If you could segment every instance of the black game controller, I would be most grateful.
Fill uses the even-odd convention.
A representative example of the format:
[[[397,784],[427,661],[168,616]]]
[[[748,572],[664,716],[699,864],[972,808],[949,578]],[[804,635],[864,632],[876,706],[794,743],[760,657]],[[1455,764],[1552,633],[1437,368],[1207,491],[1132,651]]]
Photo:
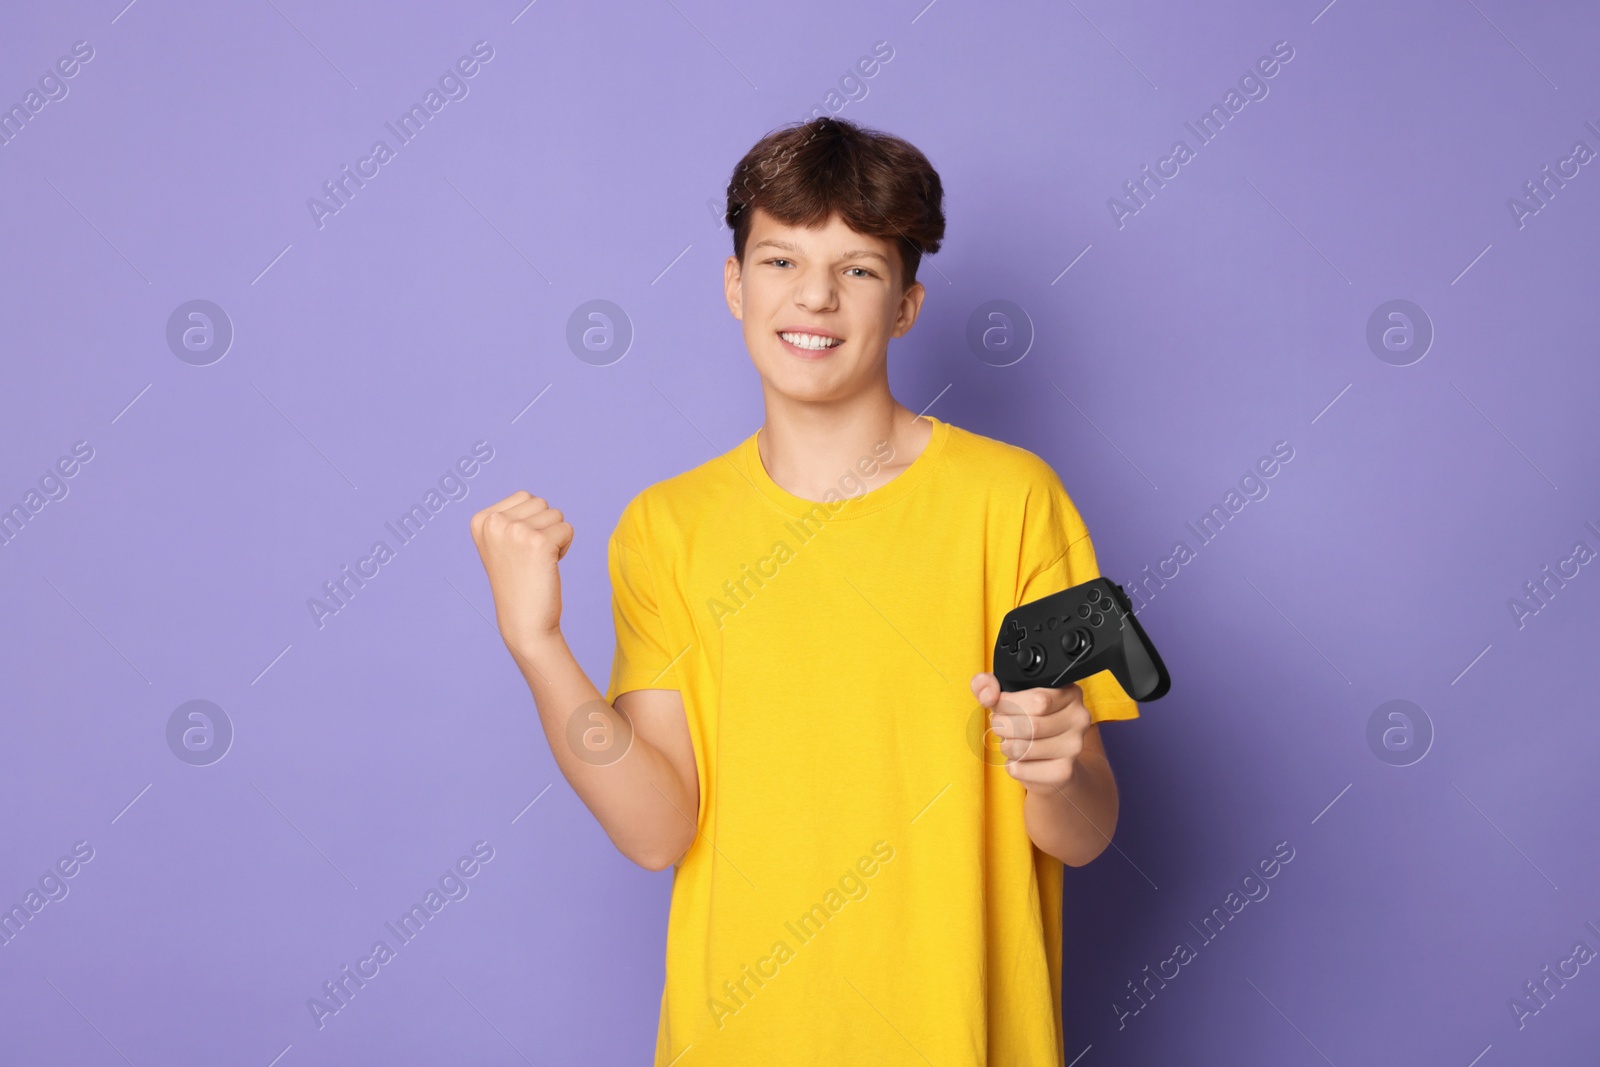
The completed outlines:
[[[1097,578],[1012,609],[1003,620],[994,651],[994,670],[1003,692],[1040,687],[1062,687],[1108,668],[1131,699],[1144,702],[1165,696],[1170,687],[1170,677],[1156,649],[1136,619],[1129,598],[1120,586],[1106,578]]]

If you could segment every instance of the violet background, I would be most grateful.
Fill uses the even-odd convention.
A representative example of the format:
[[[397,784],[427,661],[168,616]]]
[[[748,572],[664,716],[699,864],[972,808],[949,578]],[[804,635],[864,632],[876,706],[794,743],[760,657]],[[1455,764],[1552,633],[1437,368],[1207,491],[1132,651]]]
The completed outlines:
[[[623,860],[555,768],[526,689],[490,624],[493,603],[466,526],[471,512],[521,487],[556,501],[579,531],[563,569],[568,640],[601,688],[612,652],[604,540],[632,494],[735,445],[761,421],[759,386],[719,287],[730,235],[713,213],[734,163],[768,129],[804,118],[878,40],[895,54],[837,114],[905,136],[929,154],[947,186],[948,243],[924,265],[924,319],[890,350],[893,388],[907,406],[1034,450],[1055,466],[1091,528],[1104,573],[1128,586],[1281,439],[1295,458],[1140,614],[1175,677],[1172,695],[1104,732],[1123,794],[1116,850],[1067,876],[1065,1043],[1078,1064],[1556,1064],[1592,1057],[1600,1027],[1600,973],[1587,966],[1520,1030],[1507,1003],[1600,923],[1594,686],[1599,580],[1589,565],[1519,630],[1506,602],[1600,524],[1595,419],[1600,164],[1590,164],[1520,229],[1506,201],[1600,124],[1599,9],[1579,3],[1425,2],[965,4],[493,3],[98,2],[10,10],[0,44],[0,103],[12,104],[78,39],[96,55],[0,154],[1,504],[9,509],[79,439],[95,456],[1,553],[0,905],[10,908],[79,839],[96,854],[0,953],[1,1059],[26,1064],[643,1063],[653,1050],[670,879]],[[479,839],[496,851],[469,887],[320,1031],[305,1004]],[[1120,230],[1105,203],[1281,39],[1295,50],[1268,88]],[[305,605],[479,439],[495,453],[469,486],[320,630]],[[495,57],[320,230],[305,204],[480,39]],[[1281,840],[1296,857],[1146,1008],[1119,1021],[1115,1004]],[[195,297],[219,303],[236,332],[226,357],[203,368],[178,360],[164,339],[169,314]],[[1367,316],[1395,297],[1419,303],[1437,333],[1424,359],[1393,367],[1367,347]],[[569,315],[592,298],[618,303],[635,330],[627,355],[604,367],[578,359],[565,341]],[[191,767],[167,747],[167,719],[191,698],[219,704],[236,732],[225,759]],[[1420,762],[1392,767],[1368,748],[1367,719],[1392,698],[1419,704],[1436,734]],[[969,318],[997,298],[1024,308],[1035,337],[1021,362],[996,368],[966,345]]]

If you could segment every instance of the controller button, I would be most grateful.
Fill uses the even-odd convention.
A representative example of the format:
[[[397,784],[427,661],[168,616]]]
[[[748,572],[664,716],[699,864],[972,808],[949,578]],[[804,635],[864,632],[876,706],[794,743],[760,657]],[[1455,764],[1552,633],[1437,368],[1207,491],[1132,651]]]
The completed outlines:
[[[1104,596],[1103,590],[1097,587],[1091,590],[1088,598],[1091,603],[1099,602]]]
[[[1098,611],[1094,611],[1090,616],[1089,620],[1091,624],[1098,627],[1104,622],[1104,615]]]
[[[1087,618],[1090,614],[1092,609],[1087,604],[1083,604],[1078,607],[1078,615],[1082,618]]]

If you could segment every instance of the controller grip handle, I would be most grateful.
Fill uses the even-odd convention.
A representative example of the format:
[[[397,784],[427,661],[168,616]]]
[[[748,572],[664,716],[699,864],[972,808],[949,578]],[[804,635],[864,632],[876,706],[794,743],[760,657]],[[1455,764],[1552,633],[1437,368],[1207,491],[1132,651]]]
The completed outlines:
[[[1134,615],[1125,593],[1120,586],[1113,584],[1119,599],[1125,606],[1122,625],[1132,633],[1122,644],[1122,659],[1110,667],[1112,673],[1129,697],[1138,702],[1153,700],[1163,696],[1170,690],[1170,677],[1158,653]]]

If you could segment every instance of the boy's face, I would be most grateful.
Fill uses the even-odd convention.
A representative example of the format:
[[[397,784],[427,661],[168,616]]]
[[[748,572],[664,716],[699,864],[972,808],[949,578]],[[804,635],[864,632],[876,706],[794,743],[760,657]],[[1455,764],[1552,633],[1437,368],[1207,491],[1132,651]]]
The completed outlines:
[[[920,282],[901,292],[902,267],[895,242],[856,233],[836,213],[821,227],[808,229],[784,225],[757,208],[747,236],[744,265],[731,255],[725,266],[725,293],[731,311],[743,324],[744,340],[765,386],[793,399],[822,402],[848,398],[885,379],[888,341],[907,332],[914,323],[926,291]],[[843,340],[832,348],[807,347],[806,331]]]

